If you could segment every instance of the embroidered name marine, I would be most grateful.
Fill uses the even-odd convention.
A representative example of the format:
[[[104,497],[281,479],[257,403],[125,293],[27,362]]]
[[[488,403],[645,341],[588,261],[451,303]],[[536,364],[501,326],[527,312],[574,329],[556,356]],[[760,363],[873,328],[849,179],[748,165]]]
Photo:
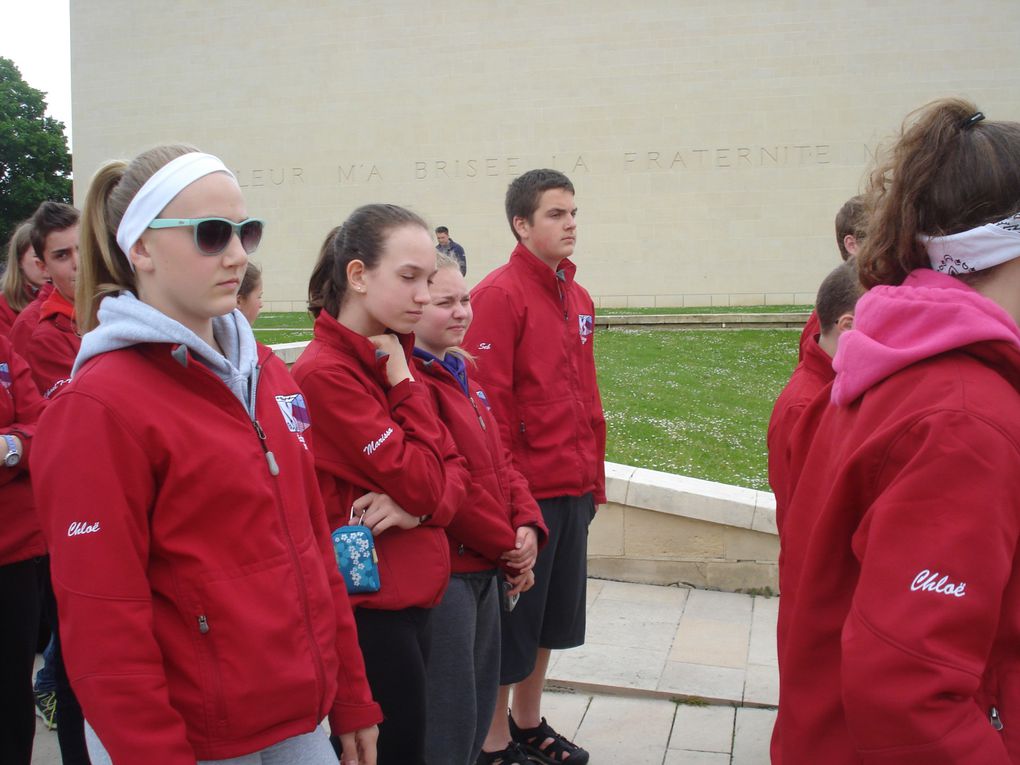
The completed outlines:
[[[393,432],[393,428],[391,426],[376,439],[370,442],[363,447],[363,451],[366,455],[370,455],[390,437]]]

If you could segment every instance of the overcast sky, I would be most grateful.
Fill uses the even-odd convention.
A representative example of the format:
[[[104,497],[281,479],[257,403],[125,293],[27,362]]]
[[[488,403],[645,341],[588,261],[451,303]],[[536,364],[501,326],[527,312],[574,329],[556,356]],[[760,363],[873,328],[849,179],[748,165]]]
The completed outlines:
[[[71,136],[71,101],[69,35],[69,0],[0,0],[0,56],[13,60],[19,69],[24,80],[31,86],[45,93],[48,107],[47,114],[65,123],[69,144]]]

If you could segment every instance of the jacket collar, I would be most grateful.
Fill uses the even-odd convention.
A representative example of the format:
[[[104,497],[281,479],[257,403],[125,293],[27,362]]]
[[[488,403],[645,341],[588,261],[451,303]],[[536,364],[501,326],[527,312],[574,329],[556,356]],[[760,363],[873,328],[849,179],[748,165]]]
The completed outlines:
[[[436,377],[442,377],[444,374],[453,378],[459,385],[465,395],[469,395],[467,371],[464,359],[455,353],[447,353],[442,359],[416,346],[413,351],[415,359],[419,361],[419,368]]]
[[[74,312],[74,304],[69,301],[57,290],[53,289],[49,296],[45,298],[40,311],[40,320],[44,320],[53,316],[64,316],[73,322],[75,317]]]
[[[519,242],[511,255],[511,263],[516,265],[527,273],[529,277],[558,294],[559,284],[572,285],[576,270],[575,264],[568,258],[561,260],[555,271]]]
[[[385,356],[365,337],[351,330],[343,325],[326,311],[321,311],[314,323],[313,330],[314,338],[339,351],[355,358],[367,369],[373,370],[378,381],[386,388],[390,387],[385,372]],[[414,346],[414,333],[405,334],[393,333],[397,336],[410,365]]]
[[[816,333],[804,347],[804,355],[801,362],[808,371],[827,383],[833,380],[835,375],[832,365],[832,359],[818,343],[819,337]]]

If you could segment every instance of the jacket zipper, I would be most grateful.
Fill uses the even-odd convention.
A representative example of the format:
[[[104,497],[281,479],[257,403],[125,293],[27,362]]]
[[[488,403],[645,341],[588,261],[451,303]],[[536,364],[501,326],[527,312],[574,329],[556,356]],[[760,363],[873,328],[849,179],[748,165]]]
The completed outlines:
[[[567,309],[565,297],[562,285],[562,281],[559,275],[560,272],[557,272],[556,278],[558,294],[563,311],[563,317],[564,321],[569,321],[569,313]]]
[[[486,426],[475,401],[469,394],[468,396],[474,410],[482,431],[486,431]]]
[[[1004,725],[1002,721],[997,707],[992,706],[989,711],[989,717],[992,727],[997,731],[1001,731],[1004,729]]]
[[[281,525],[287,536],[288,548],[295,574],[295,578],[298,586],[302,613],[305,624],[306,633],[314,658],[316,675],[319,685],[319,693],[323,693],[326,686],[323,658],[316,640],[311,621],[309,599],[306,585],[290,527],[287,521],[278,482],[272,482]],[[264,452],[271,476],[279,475],[279,467],[272,452],[268,447],[265,433],[256,417],[256,393],[261,366],[257,364],[253,373],[250,389],[249,404],[245,411],[251,422]],[[200,633],[204,622],[206,633],[209,627],[207,618],[203,621],[204,616],[199,616]],[[207,372],[222,384],[221,380],[210,371]],[[231,393],[231,397],[236,401],[237,397]]]
[[[270,475],[274,476],[278,476],[280,472],[278,464],[272,451],[268,448],[266,436],[264,431],[257,419],[255,405],[259,375],[261,367],[256,365],[252,376],[249,394],[249,404],[247,412],[260,443],[266,459]]]
[[[216,662],[215,650],[210,645],[209,650],[209,654],[213,663],[211,668],[213,685],[215,712],[217,722],[221,725],[225,724],[227,719],[227,713],[222,680],[217,667],[215,666]],[[210,631],[210,626],[206,614],[202,613],[197,616],[198,630],[203,640],[209,640],[203,636],[207,636]]]
[[[281,525],[287,535],[288,547],[295,573],[295,578],[298,585],[307,639],[314,655],[316,676],[319,684],[319,693],[324,692],[326,685],[323,659],[317,643],[309,612],[310,608],[308,593],[290,526],[287,522],[278,482],[273,481],[273,488],[276,499]],[[268,449],[265,433],[256,417],[256,397],[259,374],[261,367],[257,365],[253,374],[248,412],[265,454],[271,476],[279,475],[279,468],[272,451]]]

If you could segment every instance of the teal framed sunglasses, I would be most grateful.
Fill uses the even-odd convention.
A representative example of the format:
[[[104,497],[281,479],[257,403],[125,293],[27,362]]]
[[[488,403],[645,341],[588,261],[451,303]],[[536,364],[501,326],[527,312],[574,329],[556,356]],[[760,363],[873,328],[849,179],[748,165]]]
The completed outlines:
[[[182,227],[193,227],[195,245],[202,254],[213,255],[221,253],[228,245],[233,234],[237,235],[245,252],[249,254],[255,252],[261,240],[265,222],[260,219],[250,218],[238,223],[219,217],[208,217],[204,218],[172,219],[154,219],[147,227],[151,229],[158,229]]]

